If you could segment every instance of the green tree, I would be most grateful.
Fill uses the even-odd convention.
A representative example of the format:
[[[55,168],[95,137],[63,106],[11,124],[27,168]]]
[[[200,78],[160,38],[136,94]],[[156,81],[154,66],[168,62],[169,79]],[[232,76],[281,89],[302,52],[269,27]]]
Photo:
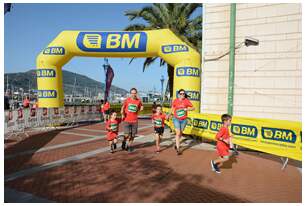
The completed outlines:
[[[124,30],[131,31],[147,30],[158,29],[169,29],[173,32],[183,41],[188,45],[196,50],[201,54],[202,38],[202,15],[191,18],[194,11],[198,8],[202,7],[202,4],[196,3],[164,3],[166,4],[159,3],[155,3],[150,6],[145,7],[139,10],[130,10],[125,12],[125,15],[128,16],[129,20],[132,21],[137,18],[145,20],[146,24],[141,24],[137,23],[128,25]],[[172,96],[173,92],[173,85],[174,69],[171,65],[167,64],[167,69],[169,80],[170,95]],[[158,57],[147,57],[143,65],[143,71],[156,60],[160,59],[160,65],[162,66],[166,63],[164,60]]]

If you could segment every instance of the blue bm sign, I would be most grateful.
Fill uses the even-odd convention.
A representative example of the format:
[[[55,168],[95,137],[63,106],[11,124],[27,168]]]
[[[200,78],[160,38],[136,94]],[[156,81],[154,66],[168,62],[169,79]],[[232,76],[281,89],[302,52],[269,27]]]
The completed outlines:
[[[147,43],[147,34],[144,32],[80,32],[77,38],[77,45],[81,50],[89,52],[145,52]]]
[[[48,48],[44,49],[43,54],[48,55],[64,55],[65,53],[65,48],[63,47],[46,47]]]
[[[180,77],[185,76],[201,77],[200,76],[200,72],[199,68],[193,67],[178,67],[176,70],[176,76]]]
[[[187,52],[189,51],[188,46],[181,44],[175,44],[171,45],[166,45],[162,46],[162,52],[166,54],[180,52]]]
[[[37,74],[37,78],[41,78],[52,77],[56,77],[56,71],[53,69],[37,69],[36,74]]]
[[[55,90],[38,90],[38,97],[41,98],[56,98],[57,96],[57,91]]]

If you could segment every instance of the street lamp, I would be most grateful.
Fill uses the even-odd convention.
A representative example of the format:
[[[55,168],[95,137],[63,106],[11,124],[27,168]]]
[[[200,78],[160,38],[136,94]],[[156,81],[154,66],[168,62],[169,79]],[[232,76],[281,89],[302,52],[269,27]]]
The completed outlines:
[[[163,105],[163,86],[164,80],[165,80],[163,75],[162,75],[160,80],[161,82],[161,105]]]

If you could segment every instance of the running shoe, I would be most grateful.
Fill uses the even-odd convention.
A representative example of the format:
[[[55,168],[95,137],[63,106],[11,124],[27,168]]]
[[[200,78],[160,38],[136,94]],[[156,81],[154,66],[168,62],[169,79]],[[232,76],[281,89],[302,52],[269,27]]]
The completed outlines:
[[[177,155],[181,155],[181,153],[180,149],[176,149],[176,151]]]
[[[221,173],[220,168],[219,170],[218,165],[215,172],[219,174]]]
[[[213,162],[213,166],[216,173],[221,173],[221,172],[217,164]]]
[[[239,153],[236,148],[230,148],[230,150],[232,150],[234,155],[237,156],[239,155]]]
[[[216,171],[215,166],[215,164],[213,160],[210,161],[212,171],[216,172],[214,171]]]

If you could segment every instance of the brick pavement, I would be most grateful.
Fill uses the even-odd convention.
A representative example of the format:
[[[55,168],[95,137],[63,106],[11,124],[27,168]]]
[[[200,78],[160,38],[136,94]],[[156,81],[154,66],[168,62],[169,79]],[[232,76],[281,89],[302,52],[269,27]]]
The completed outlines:
[[[280,170],[281,166],[280,162],[243,152],[238,156],[223,166],[221,175],[211,171],[209,161],[217,155],[210,149],[202,149],[198,144],[196,149],[186,147],[182,156],[176,156],[171,144],[172,137],[167,131],[165,137],[167,143],[160,154],[155,154],[153,141],[152,128],[148,128],[138,132],[145,137],[137,139],[136,151],[130,154],[124,151],[119,151],[113,154],[105,152],[86,158],[70,162],[64,165],[5,182],[5,186],[21,192],[30,193],[38,197],[57,202],[301,202],[302,181],[301,174],[294,165],[288,165],[284,171]],[[106,141],[102,140],[35,154],[23,157],[18,157],[5,161],[5,175],[28,168],[57,160],[106,146]],[[44,135],[39,138],[45,143],[37,143],[36,137],[30,137],[27,143],[20,142],[10,146],[10,151],[4,154],[11,154],[40,146],[45,147],[52,140],[54,144],[61,144],[68,141],[73,141],[80,137],[73,135],[69,137],[54,131],[52,139],[49,133]],[[102,125],[94,124],[80,127],[88,129],[99,129]],[[149,121],[142,120],[141,126],[148,125]],[[87,132],[83,129],[82,133]]]

